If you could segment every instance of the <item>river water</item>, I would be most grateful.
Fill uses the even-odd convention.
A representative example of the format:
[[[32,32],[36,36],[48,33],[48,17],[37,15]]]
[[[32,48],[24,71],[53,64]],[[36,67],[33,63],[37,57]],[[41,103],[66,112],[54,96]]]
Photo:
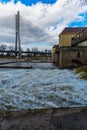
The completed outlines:
[[[62,70],[55,66],[51,63],[31,63],[34,68],[32,69],[0,69],[0,109],[3,110],[15,110],[26,109],[45,108],[51,108],[55,107],[56,108],[60,107],[75,106],[86,106],[87,104],[87,80],[80,79],[78,75],[76,75],[74,70],[62,69]]]

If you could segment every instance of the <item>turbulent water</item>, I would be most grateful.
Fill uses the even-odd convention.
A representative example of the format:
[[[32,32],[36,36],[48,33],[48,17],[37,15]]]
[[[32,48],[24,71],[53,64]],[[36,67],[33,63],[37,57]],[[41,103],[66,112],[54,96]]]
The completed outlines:
[[[35,63],[33,64],[34,68],[32,69],[25,69],[27,70],[21,69],[0,69],[0,109],[5,110],[13,110],[26,109],[31,108],[29,109],[42,108],[58,107],[73,106],[79,106],[83,105],[83,106],[87,105],[87,81],[85,80],[80,79],[78,75],[75,74],[74,70],[70,70],[66,69],[61,70],[54,66],[50,63]]]

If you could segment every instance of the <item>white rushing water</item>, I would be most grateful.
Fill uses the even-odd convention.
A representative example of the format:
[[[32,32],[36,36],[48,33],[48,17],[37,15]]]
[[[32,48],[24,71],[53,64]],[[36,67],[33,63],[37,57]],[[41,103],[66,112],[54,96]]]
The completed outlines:
[[[76,106],[87,105],[87,81],[85,80],[79,79],[79,78],[75,73],[73,70],[69,70],[65,69],[61,70],[55,67],[50,63],[46,64],[45,63],[41,64],[39,63],[37,68],[29,69],[23,70],[25,69],[0,69],[0,109],[5,110],[13,110],[26,109],[31,108],[29,109],[40,108],[61,107],[72,106]]]

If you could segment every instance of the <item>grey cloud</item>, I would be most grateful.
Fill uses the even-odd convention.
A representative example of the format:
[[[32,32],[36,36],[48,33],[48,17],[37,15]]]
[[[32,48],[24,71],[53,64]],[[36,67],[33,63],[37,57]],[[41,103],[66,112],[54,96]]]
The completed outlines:
[[[20,25],[20,26],[21,40],[25,39],[25,44],[27,39],[28,41],[28,43],[39,42],[41,42],[46,41],[49,36],[50,35],[43,30],[45,29],[39,28],[43,25],[39,25],[35,26],[33,23],[32,21],[32,23],[28,21],[26,21],[22,19],[22,21]]]
[[[49,36],[44,30],[40,28],[42,26],[40,25],[36,26],[32,23],[22,18],[22,20],[20,17],[20,33],[21,43],[23,44],[27,44],[37,42],[42,42],[47,40]],[[1,18],[0,21],[0,42],[6,42],[11,43],[15,42],[15,16],[7,16],[9,17]]]
[[[75,7],[73,11],[71,11],[75,4],[73,6],[73,1],[71,5],[64,7],[60,5],[62,5],[61,0],[58,0],[56,3],[51,6],[45,5],[46,10],[45,11],[45,17],[44,17],[41,19],[40,20],[41,9],[44,8],[43,4],[37,4],[30,7],[28,7],[22,4],[23,3],[15,4],[11,4],[9,1],[9,4],[1,5],[0,6],[0,11],[3,15],[3,11],[2,11],[3,9],[5,13],[6,14],[7,9],[10,8],[13,10],[17,10],[19,7],[19,10],[21,10],[20,15],[21,13],[20,22],[20,36],[22,45],[26,45],[34,43],[43,42],[47,43],[52,46],[53,45],[58,43],[58,35],[62,29],[64,29],[65,26],[68,26],[68,24],[74,21],[76,21],[77,18],[83,20],[79,17],[78,17],[80,13],[82,13],[86,12],[86,5],[84,6],[84,10],[82,10],[78,7],[80,6]],[[4,42],[10,44],[15,44],[15,15],[8,15],[10,16],[5,15],[5,17],[1,17],[2,15],[0,14],[0,42]],[[55,24],[56,26],[55,30],[54,31]],[[27,21],[25,18],[25,17],[28,19]],[[65,1],[69,1],[67,0],[62,0]],[[74,1],[78,1],[76,0],[71,0]],[[4,5],[6,8],[4,9]],[[87,0],[84,1],[87,2]],[[12,11],[14,12],[16,11]],[[27,13],[27,17],[26,15]],[[9,5],[10,4],[10,7]],[[21,6],[21,9],[20,8]],[[10,13],[10,10],[9,11]],[[43,12],[44,14],[44,11]]]
[[[10,16],[6,17],[0,17],[0,43],[3,43],[1,42],[6,43],[12,44],[11,43],[13,44],[15,41],[15,26],[14,17],[13,16]]]

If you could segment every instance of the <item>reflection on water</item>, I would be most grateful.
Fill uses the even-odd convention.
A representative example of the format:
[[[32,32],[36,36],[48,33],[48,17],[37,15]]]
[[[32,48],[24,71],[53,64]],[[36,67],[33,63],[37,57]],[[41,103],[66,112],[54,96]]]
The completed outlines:
[[[24,69],[19,70],[13,69],[0,69],[0,109],[4,109],[5,110],[9,109],[10,110],[22,109],[33,108],[31,109],[38,108],[44,108],[55,107],[68,106],[72,106],[87,105],[87,81],[85,80],[79,79],[79,78],[75,73],[73,70],[69,70],[65,69],[61,70],[57,68],[50,63],[33,63],[31,64],[35,67],[32,69],[28,69],[24,70]]]

